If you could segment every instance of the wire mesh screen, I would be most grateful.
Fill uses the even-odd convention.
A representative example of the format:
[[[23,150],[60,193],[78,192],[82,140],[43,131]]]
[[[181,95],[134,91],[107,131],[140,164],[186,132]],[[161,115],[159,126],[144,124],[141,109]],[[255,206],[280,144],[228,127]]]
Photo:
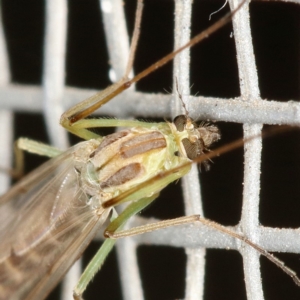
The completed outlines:
[[[118,97],[103,107],[98,114],[122,118],[138,117],[146,120],[170,118],[182,111],[174,90],[173,78],[177,78],[185,102],[191,116],[198,120],[217,122],[222,134],[222,145],[239,138],[260,134],[262,125],[298,124],[300,120],[299,107],[299,6],[294,3],[254,2],[249,7],[246,3],[237,14],[232,24],[226,26],[197,46],[175,58],[174,67],[170,64],[139,82],[136,87]],[[0,54],[0,77],[1,167],[8,167],[12,157],[12,141],[22,136],[50,143],[63,149],[68,146],[65,131],[59,127],[60,114],[67,108],[109,85],[111,81],[123,75],[128,56],[128,33],[132,33],[136,2],[112,0],[92,1],[13,1],[1,0]],[[300,290],[286,274],[264,259],[260,259],[256,251],[230,237],[200,225],[190,225],[171,228],[118,241],[117,246],[85,293],[86,299],[299,299]],[[183,189],[180,183],[174,183],[164,190],[152,206],[131,222],[130,227],[148,222],[150,218],[165,219],[198,213],[240,232],[269,251],[274,251],[287,265],[300,274],[299,253],[300,245],[299,222],[299,183],[300,170],[299,151],[299,131],[288,131],[284,134],[263,140],[258,138],[248,143],[244,148],[214,159],[209,172],[201,170],[199,174],[196,165],[183,182]],[[222,1],[150,1],[146,0],[134,70],[137,73],[208,26],[230,9],[226,8],[208,20],[209,15],[223,5]],[[58,288],[48,299],[57,299],[59,293],[63,299],[71,299],[71,289],[75,284],[77,269],[67,285]],[[93,242],[84,254],[82,264],[86,265],[101,243],[101,231],[98,239]],[[25,167],[30,171],[45,159],[27,154]],[[1,174],[1,192],[8,188],[9,180],[5,174]],[[238,1],[232,0],[229,6],[236,7]],[[98,129],[103,136],[111,131]],[[72,143],[77,141],[71,136]]]

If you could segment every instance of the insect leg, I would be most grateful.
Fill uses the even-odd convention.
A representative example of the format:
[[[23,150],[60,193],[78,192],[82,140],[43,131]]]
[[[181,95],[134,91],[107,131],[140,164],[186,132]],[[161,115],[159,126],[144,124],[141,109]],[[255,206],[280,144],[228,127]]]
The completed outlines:
[[[125,237],[132,236],[149,232],[156,230],[165,228],[175,226],[192,223],[199,221],[200,217],[199,215],[193,215],[189,216],[185,216],[177,218],[166,220],[161,221],[140,226],[125,230],[119,231],[121,232],[110,231],[110,225],[106,230],[104,234],[106,238],[107,237],[108,237],[112,239],[124,238]]]
[[[234,237],[239,240],[257,250],[260,254],[264,256],[272,262],[284,272],[292,278],[296,285],[300,286],[300,280],[296,273],[288,267],[284,265],[282,261],[277,258],[257,244],[253,242],[246,237],[223,226],[215,222],[197,215],[191,215],[193,216],[188,216],[167,220],[157,222],[140,226],[126,230],[118,232],[109,231],[110,225],[105,232],[105,236],[111,239],[115,239],[142,234],[148,232],[173,226],[181,225],[189,223],[201,222],[205,226],[211,227],[219,231]]]
[[[51,158],[55,157],[62,153],[62,151],[56,148],[49,145],[38,142],[35,141],[30,139],[24,138],[20,138],[14,143],[15,165],[14,169],[12,172],[13,177],[17,178],[22,176],[24,171],[24,151],[42,156],[45,156]]]
[[[88,130],[90,128],[113,127],[128,127],[130,128],[135,127],[139,127],[150,128],[154,126],[157,126],[157,123],[151,123],[134,120],[130,120],[110,119],[97,119],[91,118],[93,119],[86,119],[78,120],[76,123],[72,124],[72,128],[67,128],[69,131],[86,140],[93,139],[98,139],[100,136],[97,134]]]
[[[97,119],[91,118],[93,119],[86,119],[80,120],[73,124],[72,126],[72,130],[80,131],[84,129],[92,128],[111,127],[130,127],[128,128],[137,127],[141,127],[150,128],[154,126],[158,127],[157,126],[157,123],[153,123],[140,121],[136,120],[116,119]],[[84,133],[84,138],[87,140],[93,138],[99,138],[99,136],[94,133],[87,130],[87,132],[82,131],[81,133]],[[83,137],[83,135],[80,136]],[[166,123],[161,123],[164,124]]]
[[[102,208],[108,208],[130,201],[138,201],[148,195],[156,194],[163,189],[172,182],[176,181],[182,177],[187,174],[191,167],[191,163],[185,163],[177,167],[164,172],[161,172],[138,185],[107,201],[102,204]]]
[[[110,86],[104,90],[96,94],[72,107],[61,116],[60,124],[70,132],[85,139],[95,138],[96,137],[85,128],[78,128],[74,127],[74,124],[88,116],[98,109],[103,105],[128,88],[132,85],[172,60],[179,52],[196,44],[203,40],[223,26],[231,20],[233,15],[239,10],[246,0],[244,0],[233,12],[226,15],[217,22],[193,38],[186,44],[182,46],[175,51],[170,53],[131,79],[128,79],[128,74],[133,62],[133,56],[129,60],[125,76],[118,82]],[[139,32],[139,26],[141,17],[142,1],[139,1],[138,4],[135,28],[137,28],[135,35],[133,38],[131,53],[134,54]]]
[[[96,254],[89,263],[82,274],[76,286],[73,291],[73,298],[76,300],[83,300],[82,295],[90,281],[92,280],[95,275],[101,268],[107,256],[110,252],[115,244],[116,240],[110,239],[106,239]]]
[[[14,149],[15,165],[13,169],[10,169],[0,168],[0,171],[6,172],[10,174],[11,177],[15,178],[19,178],[23,176],[24,170],[24,151],[42,156],[44,156],[52,158],[57,156],[62,153],[62,151],[54,147],[38,142],[25,138],[19,138],[14,144]]]
[[[130,50],[129,57],[124,76],[117,83],[113,84],[107,88],[72,107],[61,116],[60,124],[64,127],[69,131],[85,139],[89,139],[93,138],[89,132],[84,128],[79,129],[74,129],[73,124],[82,119],[88,116],[98,109],[103,105],[108,102],[117,95],[123,91],[131,86],[131,82],[129,81],[128,77],[133,65],[135,53],[140,32],[140,26],[142,17],[143,5],[143,0],[138,0],[137,5],[136,12],[134,30]]]
[[[89,131],[84,128],[75,128],[74,124],[86,116],[89,115],[96,110],[127,88],[125,79],[121,79],[120,81],[110,86],[104,90],[79,103],[67,111],[62,115],[60,120],[60,124],[70,132],[86,140],[90,139],[97,138],[96,134]],[[81,113],[84,114],[82,117]]]
[[[19,138],[15,143],[15,147],[16,151],[20,151],[18,152],[24,151],[42,156],[45,156],[51,158],[55,157],[64,152],[52,146],[39,142],[26,138]]]
[[[73,296],[75,300],[82,300],[82,295],[86,288],[89,283],[100,269],[104,262],[107,256],[112,249],[116,241],[117,240],[108,238],[104,242],[96,254],[85,269],[78,282],[74,289]],[[158,193],[150,197],[141,199],[128,205],[120,215],[115,219],[111,223],[108,227],[113,231],[121,230],[123,226],[127,222],[129,218],[138,213],[142,210],[158,197]]]

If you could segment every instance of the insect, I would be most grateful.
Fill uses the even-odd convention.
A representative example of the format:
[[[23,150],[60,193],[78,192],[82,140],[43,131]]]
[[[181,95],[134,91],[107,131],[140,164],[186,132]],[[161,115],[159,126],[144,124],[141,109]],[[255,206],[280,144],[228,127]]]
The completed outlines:
[[[81,169],[79,168],[75,170],[77,171],[76,172],[80,173],[81,171]],[[69,155],[67,153],[64,155]]]

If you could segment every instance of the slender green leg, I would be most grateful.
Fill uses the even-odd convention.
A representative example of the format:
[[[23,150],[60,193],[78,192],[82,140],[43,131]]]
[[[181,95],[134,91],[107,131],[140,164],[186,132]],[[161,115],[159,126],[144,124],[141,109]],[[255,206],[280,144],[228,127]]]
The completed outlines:
[[[81,295],[82,295],[90,281],[92,280],[95,274],[99,271],[105,260],[107,256],[115,244],[116,240],[108,238],[103,243],[101,247],[93,258],[88,265],[81,276],[74,290],[73,295],[74,299],[78,300],[82,299]],[[138,213],[142,210],[158,197],[158,193],[148,198],[144,198],[132,203],[115,219],[111,223],[108,227],[109,231],[114,231],[121,230],[123,226],[128,220],[129,218]]]
[[[13,178],[19,178],[23,176],[24,168],[24,151],[42,156],[44,156],[52,158],[57,156],[62,153],[62,151],[54,147],[38,142],[25,138],[20,138],[14,143],[15,165],[15,166],[13,170],[9,170],[0,168],[0,171],[4,171],[5,172],[10,173]]]
[[[24,138],[19,138],[15,143],[15,147],[16,151],[20,151],[18,152],[24,151],[42,156],[45,156],[51,158],[55,157],[64,152],[52,146],[42,143],[30,139]]]
[[[158,127],[158,123],[150,123],[134,120],[130,120],[108,119],[103,119],[99,118],[101,119],[85,119],[79,120],[75,123],[66,128],[68,130],[74,134],[86,140],[100,138],[98,137],[100,136],[95,133],[87,129],[89,128],[113,127],[141,127],[150,128],[154,126]],[[160,126],[166,126],[165,122],[160,124],[163,124]],[[65,123],[61,125],[65,126]]]
[[[154,123],[135,120],[119,119],[103,119],[99,118],[101,119],[86,119],[80,120],[73,124],[71,128],[82,129],[94,128],[103,127],[144,127],[146,128],[157,127],[160,125],[166,126],[166,122],[158,123]]]
[[[80,300],[82,299],[82,295],[90,281],[92,280],[95,275],[101,268],[107,256],[110,252],[115,244],[116,240],[110,239],[106,239],[103,243],[101,247],[96,254],[89,263],[88,265],[82,274],[73,292],[73,298],[76,300]]]

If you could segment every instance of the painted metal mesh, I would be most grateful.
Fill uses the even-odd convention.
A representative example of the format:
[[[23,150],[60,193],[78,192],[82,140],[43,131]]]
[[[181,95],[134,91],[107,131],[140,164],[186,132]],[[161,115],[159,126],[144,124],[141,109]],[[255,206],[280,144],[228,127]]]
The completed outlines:
[[[266,3],[259,8],[259,3],[250,8],[246,3],[233,20],[232,28],[226,27],[218,38],[225,41],[221,46],[210,45],[213,36],[202,44],[215,56],[210,62],[206,57],[199,59],[202,50],[192,50],[192,57],[188,50],[176,58],[172,75],[166,72],[162,74],[166,81],[162,86],[170,91],[172,79],[177,78],[190,115],[196,119],[218,121],[225,129],[225,138],[234,139],[236,130],[246,137],[260,134],[263,124],[279,125],[283,124],[296,125],[300,122],[299,88],[292,93],[289,83],[299,81],[299,62],[293,60],[290,66],[287,52],[278,54],[277,59],[285,61],[285,73],[279,74],[272,84],[275,90],[283,82],[282,88],[290,91],[277,95],[264,88],[264,63],[276,66],[271,73],[280,73],[274,58],[262,61],[260,53],[276,52],[277,45],[270,43],[267,50],[255,44],[266,25],[273,26],[271,21],[257,25],[252,19],[261,17],[260,9],[267,15],[272,3]],[[230,237],[203,226],[190,225],[162,230],[128,239],[118,241],[117,251],[123,299],[165,299],[179,297],[187,299],[243,299],[261,299],[273,294],[276,300],[280,294],[272,283],[272,275],[261,276],[259,255],[256,251]],[[201,192],[197,167],[183,180],[184,210],[186,214],[201,214],[214,218],[208,200],[214,193],[208,190],[222,189],[216,207],[220,212],[218,221],[238,226],[231,227],[259,244],[267,251],[300,253],[300,237],[298,229],[288,229],[284,227],[297,227],[297,182],[299,171],[297,132],[293,136],[289,132],[285,135],[293,142],[275,140],[271,152],[283,151],[283,169],[270,169],[282,179],[272,179],[274,174],[263,177],[261,166],[265,164],[261,157],[272,160],[263,147],[264,143],[260,138],[250,141],[245,148],[244,171],[240,153],[231,155],[231,159],[240,161],[236,170],[234,161],[223,167],[223,171],[217,171],[218,159],[212,164],[212,171],[208,173],[201,171],[203,186]],[[70,25],[68,17],[88,13],[80,10],[79,1],[48,0],[39,12],[45,13],[41,25],[44,31],[40,82],[20,82],[14,70],[13,53],[14,37],[7,28],[14,13],[6,0],[2,2],[2,18],[0,24],[0,120],[2,128],[0,154],[2,167],[8,167],[12,159],[12,149],[16,116],[21,113],[43,114],[50,143],[61,148],[66,148],[68,144],[66,132],[57,124],[61,114],[68,107],[93,94],[98,86],[92,83],[95,89],[83,88],[89,84],[77,85],[70,75],[72,71],[71,62],[77,58],[71,58],[73,32],[87,25],[83,23]],[[196,2],[192,12],[192,1],[178,1],[174,4],[157,2],[154,10],[147,14],[148,6],[152,5],[146,2],[141,41],[137,54],[136,69],[144,69],[145,53],[154,52],[155,48],[172,49],[172,38],[158,42],[154,39],[161,33],[156,32],[150,37],[143,37],[144,32],[161,18],[160,26],[172,26],[172,17],[175,11],[175,48],[189,39],[191,29],[195,33],[194,23],[202,23]],[[152,92],[146,81],[115,99],[101,109],[101,115],[117,117],[169,118],[179,113],[181,105],[170,92],[164,92],[160,86]],[[119,78],[123,75],[128,56],[128,39],[127,28],[132,29],[134,5],[128,0],[124,16],[124,2],[117,0],[103,0],[93,4],[99,15],[98,25],[101,29],[100,11],[109,55],[104,57],[111,65],[110,76]],[[150,254],[145,253],[138,258],[137,253],[140,245],[155,245],[166,246],[162,252],[172,246],[185,251],[186,266],[180,274],[185,274],[185,281],[181,278],[181,291],[177,294],[164,294],[163,289],[169,289],[166,282],[170,281],[174,291],[178,289],[175,277],[161,279],[157,286],[147,287],[147,277],[139,266]],[[222,274],[212,274],[213,263],[211,257],[216,258],[211,250],[206,253],[205,249],[237,249],[242,255],[244,275],[239,274],[239,280],[233,288],[227,280],[231,277],[236,280],[233,274],[233,263],[223,267]],[[281,197],[277,206],[280,221],[269,227],[260,225],[263,218],[270,225],[272,218],[265,217],[262,211],[272,211],[272,204],[267,200],[273,196],[262,184],[270,184]],[[283,9],[281,17],[287,14],[286,22],[280,19],[281,24],[291,23],[292,28],[299,33],[299,23],[295,15],[300,10],[296,4],[286,3],[275,3]],[[235,192],[227,193],[226,180],[214,178],[216,172],[224,172],[238,194],[234,200],[241,206],[232,219],[224,215],[230,214],[230,198]],[[62,300],[70,298],[72,288],[75,284],[81,267],[78,263],[70,274],[63,290]],[[104,286],[113,291],[112,280],[107,285],[100,280],[100,290],[88,294],[86,299],[114,298],[103,294]],[[216,88],[216,92],[197,86],[197,69],[207,68],[206,75],[199,75],[200,86],[210,77]],[[296,35],[282,42],[288,47],[291,40],[298,40],[290,46],[291,55],[299,50],[299,40]],[[206,17],[223,4],[217,3],[214,7],[204,2],[201,7]],[[167,207],[173,205],[170,201],[181,193],[178,184],[171,189],[176,189],[175,195],[166,191]],[[8,187],[10,180],[5,174],[0,174],[2,194]],[[227,89],[230,81],[226,68],[233,69],[235,85],[234,89]],[[290,279],[285,279],[294,297],[300,294],[299,288],[295,287]],[[149,218],[138,216],[130,226],[147,223]],[[227,42],[232,49],[236,43],[236,55],[226,53]],[[288,193],[280,192],[279,186],[288,181]],[[221,65],[220,58],[228,59],[232,66]],[[238,0],[229,0],[231,10],[238,5]],[[299,268],[298,258],[290,266],[294,269]],[[225,69],[224,73],[213,73],[214,68]],[[165,296],[151,296],[154,289]],[[159,14],[164,10],[169,11],[168,18]],[[240,125],[227,125],[221,122],[244,124],[242,130]],[[25,18],[28,23],[34,17],[28,14]],[[272,166],[281,164],[273,157]],[[213,280],[213,276],[221,278],[219,284]],[[162,268],[169,267],[155,259]],[[288,5],[294,12],[284,11]],[[20,54],[24,54],[24,47],[19,47]],[[146,40],[151,43],[143,49]],[[103,76],[109,77],[106,69]],[[232,260],[228,255],[223,260]],[[237,296],[240,289],[243,296]],[[130,19],[127,24],[125,14]],[[95,72],[91,66],[89,73]],[[94,35],[87,39],[98,38]],[[23,43],[20,37],[16,41]],[[244,279],[246,288],[242,288]],[[214,184],[208,185],[210,179]]]

